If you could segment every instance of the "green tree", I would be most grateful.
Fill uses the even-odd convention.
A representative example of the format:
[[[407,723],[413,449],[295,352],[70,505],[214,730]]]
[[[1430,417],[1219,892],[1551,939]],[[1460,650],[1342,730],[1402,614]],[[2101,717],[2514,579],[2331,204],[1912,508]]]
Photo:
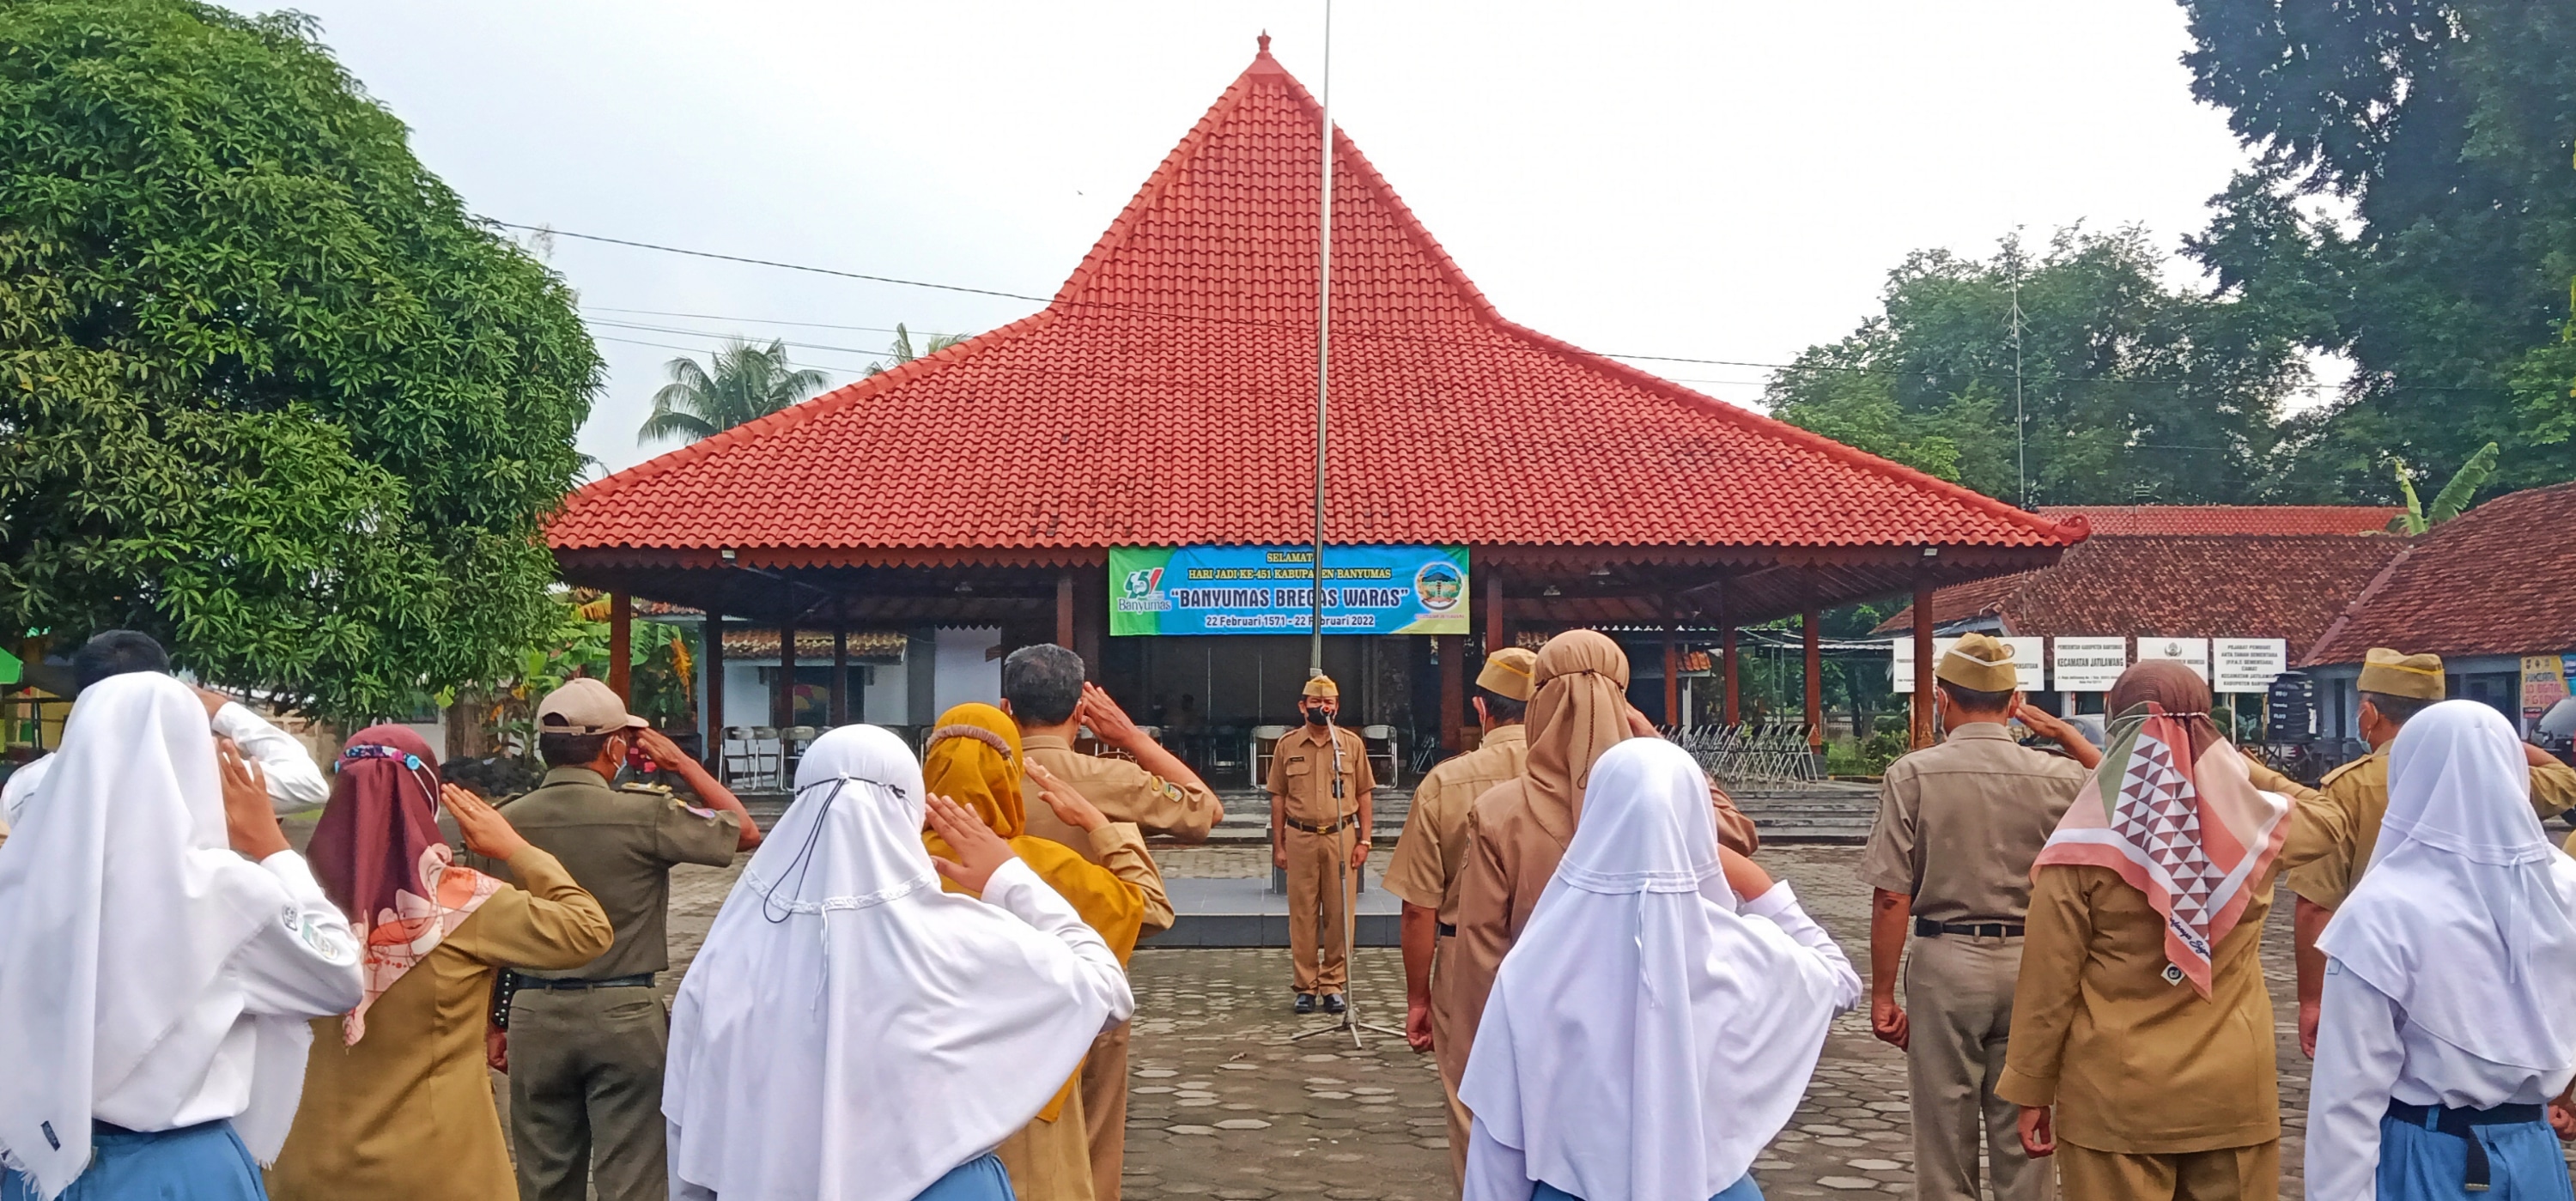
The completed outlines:
[[[667,361],[668,381],[653,397],[653,408],[637,434],[639,444],[663,440],[693,442],[785,409],[813,396],[829,382],[821,370],[794,368],[782,340],[760,347],[736,339],[710,357],[710,368],[702,368],[694,358],[683,356]]]
[[[100,627],[135,626],[164,639],[179,662],[218,680],[297,694],[335,718],[379,715],[410,697],[493,672],[497,657],[547,625],[552,562],[537,534],[577,470],[573,439],[600,378],[600,361],[562,281],[482,222],[412,156],[402,122],[366,96],[296,14],[248,17],[189,0],[20,0],[0,7],[0,619],[20,629],[52,627],[65,643]]]
[[[895,367],[938,352],[965,341],[967,335],[929,335],[917,353],[905,324],[899,321],[895,331],[896,336],[891,345],[888,359],[871,363],[865,375],[872,376],[881,374]]]
[[[2202,254],[2229,284],[2305,295],[2325,319],[2312,344],[2349,353],[2358,368],[2337,404],[2292,424],[2295,471],[2323,497],[2391,497],[2390,454],[2426,479],[2453,472],[2489,441],[2502,445],[2504,466],[2487,486],[2500,491],[2576,477],[2576,402],[2568,394],[2576,356],[2559,338],[2567,278],[2576,271],[2576,176],[2566,169],[2576,138],[2576,6],[2520,0],[2391,0],[2346,4],[2283,4],[2275,0],[2182,0],[2196,46],[2186,57],[2197,97],[2221,108],[2260,164],[2225,195]],[[2347,230],[2292,214],[2294,199],[2324,195],[2350,206]]]
[[[2271,492],[2275,428],[2283,401],[2309,379],[2296,321],[2243,298],[2168,287],[2161,280],[2165,259],[2136,227],[2109,234],[2063,229],[2035,256],[2014,235],[1983,261],[1937,250],[1917,251],[1890,273],[1881,312],[1844,339],[1807,350],[1774,377],[1765,398],[1778,417],[1998,497],[2033,504],[2250,501]],[[2017,353],[2027,458],[2027,495],[2015,432],[2015,367]]]

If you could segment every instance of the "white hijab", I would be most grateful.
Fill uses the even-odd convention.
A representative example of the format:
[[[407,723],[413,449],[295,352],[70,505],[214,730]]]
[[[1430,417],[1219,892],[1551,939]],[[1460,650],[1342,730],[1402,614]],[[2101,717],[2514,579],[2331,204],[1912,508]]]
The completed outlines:
[[[994,1147],[1032,1119],[1078,1065],[1109,1014],[1075,985],[1080,963],[1069,948],[997,907],[942,891],[921,837],[925,807],[921,768],[898,737],[875,726],[835,728],[814,742],[800,763],[795,801],[748,864],[687,975],[675,1004],[663,1103],[673,1178],[733,1201],[907,1201],[954,1168]]]
[[[193,692],[164,674],[113,676],[84,690],[65,727],[62,746],[0,856],[0,1066],[0,1162],[27,1175],[43,1197],[55,1197],[89,1165],[94,1104],[112,1096],[122,1112],[172,1113],[201,1089],[207,1067],[244,1017],[246,997],[222,969],[277,911],[275,879],[231,849],[207,711]],[[261,1163],[276,1159],[300,1097],[309,1030],[300,1018],[250,1017],[255,1045],[249,1109],[233,1119],[236,1131]]]
[[[2389,768],[2389,805],[2369,868],[2320,938],[2321,949],[2400,1006],[2409,1022],[2489,1062],[2547,1072],[2576,1063],[2576,1015],[2567,1010],[2570,987],[2576,985],[2576,863],[2549,844],[2529,802],[2529,767],[2513,729],[2499,713],[2477,701],[2455,700],[2433,705],[2406,722],[2392,746]]]
[[[1528,1175],[1579,1197],[1636,1201],[1703,1201],[1736,1182],[1791,1116],[1817,1061],[1840,991],[1830,970],[1770,921],[1744,918],[1722,874],[1707,779],[1689,755],[1671,743],[1652,738],[1624,740],[1594,764],[1578,831],[1526,927],[1501,965],[1461,1084],[1460,1097],[1493,1140],[1524,1153]]]

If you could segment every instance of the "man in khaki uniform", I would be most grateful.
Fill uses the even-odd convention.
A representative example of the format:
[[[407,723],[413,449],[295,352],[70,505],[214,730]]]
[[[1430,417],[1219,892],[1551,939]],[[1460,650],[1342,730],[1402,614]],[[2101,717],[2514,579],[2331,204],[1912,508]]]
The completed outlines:
[[[1438,960],[1455,934],[1461,864],[1466,850],[1468,813],[1476,798],[1495,785],[1521,775],[1527,752],[1524,722],[1536,659],[1534,651],[1507,647],[1492,654],[1480,672],[1472,702],[1483,734],[1479,748],[1440,763],[1419,783],[1382,884],[1402,902],[1400,925],[1407,993],[1406,1038],[1414,1050],[1434,1052],[1447,1095],[1451,1160],[1462,1186],[1469,1116],[1456,1093],[1465,1066],[1463,1055],[1452,1053],[1444,1032],[1456,1019],[1436,1003],[1430,982]]]
[[[1002,705],[1022,731],[1023,760],[1034,771],[1045,771],[1084,797],[1112,823],[1131,823],[1147,834],[1165,835],[1190,844],[1204,842],[1223,809],[1218,797],[1185,763],[1139,729],[1105,691],[1085,681],[1086,666],[1077,653],[1060,646],[1046,644],[1018,649],[1005,659],[1001,670]],[[1099,1036],[1082,1065],[1080,1090],[1096,1201],[1116,1201],[1120,1194],[1128,1089],[1129,1024],[1123,1023]],[[1097,865],[1105,862],[1090,836],[1065,823],[1047,805],[1028,806],[1024,831],[1066,845]],[[1132,756],[1132,760],[1096,757],[1074,751],[1072,739],[1085,725],[1103,742]],[[1032,783],[1023,792],[1041,796],[1044,788]]]
[[[1992,1091],[2005,1063],[2034,860],[2087,777],[2086,763],[2017,744],[2005,723],[2015,717],[2093,763],[2099,755],[2071,724],[2022,706],[2011,650],[1990,635],[1965,634],[1936,664],[1935,710],[1947,732],[1944,742],[1901,757],[1885,773],[1880,807],[1858,874],[1873,890],[1871,994],[1873,1032],[1906,1052],[1915,1153],[1915,1195],[1928,1201],[1977,1201],[1980,1195],[1979,1139],[1981,1126],[1996,1201],[2041,1201],[2056,1194],[2052,1168],[2026,1156],[2018,1136],[2019,1107]],[[1904,968],[1908,1011],[1897,1003],[1896,984],[1910,928],[1912,953]]]
[[[1370,848],[1373,778],[1363,738],[1330,722],[1338,713],[1338,687],[1328,676],[1316,675],[1304,685],[1300,707],[1306,722],[1277,741],[1268,778],[1274,865],[1286,872],[1289,898],[1289,940],[1294,967],[1295,1013],[1314,1013],[1320,992],[1323,1012],[1343,1013],[1347,972],[1346,917],[1356,904],[1357,890]]]
[[[669,1193],[661,1099],[668,1020],[654,977],[669,966],[666,939],[669,868],[684,862],[723,867],[759,842],[758,830],[736,798],[597,680],[577,678],[545,697],[538,707],[539,751],[550,767],[541,787],[502,804],[509,821],[530,843],[553,855],[606,912],[616,932],[610,951],[577,970],[513,973],[505,1060],[510,1077],[512,1134],[521,1201],[642,1201]],[[652,785],[609,786],[632,741],[664,768],[674,769],[709,807],[691,809]]]
[[[2310,1057],[2314,1052],[2326,958],[2316,943],[2333,911],[2341,905],[2370,863],[2388,803],[2387,780],[2390,745],[2407,720],[2423,709],[2444,699],[2447,689],[2443,661],[2432,654],[2407,655],[2389,648],[2370,648],[2357,683],[2360,697],[2357,727],[2373,753],[2328,772],[2318,790],[2350,816],[2349,835],[2334,842],[2325,855],[2286,873],[2286,880],[2295,894],[2294,923],[2301,1047]],[[2576,805],[2576,771],[2526,742],[2523,749],[2531,768],[2530,801],[2543,820]]]

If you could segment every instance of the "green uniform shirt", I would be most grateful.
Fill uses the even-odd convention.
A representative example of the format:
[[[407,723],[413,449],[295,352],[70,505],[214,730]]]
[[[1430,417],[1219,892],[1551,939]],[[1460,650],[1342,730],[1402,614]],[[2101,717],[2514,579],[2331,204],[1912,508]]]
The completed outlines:
[[[542,786],[503,804],[505,817],[529,842],[555,856],[579,885],[595,897],[615,928],[615,941],[608,952],[577,970],[522,973],[543,978],[609,979],[662,971],[669,967],[666,931],[669,868],[682,862],[722,867],[731,863],[739,838],[739,820],[735,813],[688,808],[664,790],[636,784],[613,790],[598,773],[579,767],[550,768]]]

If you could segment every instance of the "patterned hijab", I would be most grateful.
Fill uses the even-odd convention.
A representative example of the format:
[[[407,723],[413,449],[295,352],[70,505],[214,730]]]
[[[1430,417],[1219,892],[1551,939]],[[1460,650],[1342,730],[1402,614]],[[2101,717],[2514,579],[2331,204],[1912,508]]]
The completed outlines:
[[[451,849],[436,826],[440,781],[429,749],[416,732],[397,724],[379,724],[353,734],[335,763],[332,793],[310,843],[308,858],[324,893],[346,914],[364,949],[365,996],[344,1021],[344,1043],[354,1045],[365,1035],[365,1015],[378,997],[427,956],[501,886],[498,880],[454,863]]]
[[[1524,772],[1526,805],[1539,824],[1561,844],[1572,840],[1593,765],[1608,749],[1631,736],[1626,717],[1626,691],[1630,668],[1624,652],[1609,637],[1590,630],[1572,630],[1553,637],[1539,650],[1533,675],[1534,690],[1526,718],[1528,752]]]
[[[2172,661],[2147,661],[2129,667],[2106,698],[2117,718],[2109,726],[2106,755],[2035,861],[2033,873],[2052,863],[2107,867],[2144,894],[2165,922],[2168,980],[2189,979],[2203,999],[2210,997],[2213,949],[2234,928],[2257,889],[2269,887],[2268,870],[2286,839],[2290,799],[2255,789],[2242,758],[2211,721],[2209,688],[2188,668]]]

